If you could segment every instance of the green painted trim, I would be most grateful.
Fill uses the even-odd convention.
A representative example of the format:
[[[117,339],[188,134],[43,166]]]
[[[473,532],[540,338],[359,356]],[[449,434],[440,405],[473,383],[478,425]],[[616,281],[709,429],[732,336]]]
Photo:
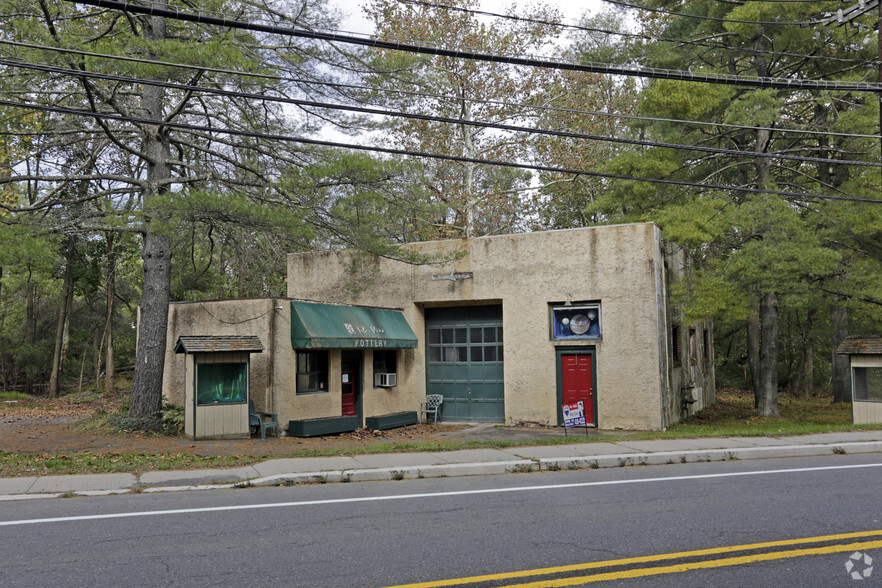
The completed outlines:
[[[355,431],[359,428],[359,420],[357,416],[342,416],[338,417],[330,417],[313,419],[295,420],[289,421],[287,432],[289,436],[300,437],[306,437],[326,435]]]
[[[418,342],[416,336],[404,317],[402,311],[362,307],[334,305],[291,301],[291,339],[293,349],[330,349],[334,348],[355,349],[390,348],[416,348]]]
[[[418,420],[418,414],[415,410],[411,412],[403,412],[386,415],[367,417],[365,420],[365,427],[372,430],[384,430],[402,427],[417,424]]]
[[[556,355],[555,354],[556,367],[556,402],[557,426],[563,426],[563,416],[561,408],[562,404],[562,354],[575,355],[588,355],[592,356],[592,373],[593,405],[594,423],[587,425],[592,428],[599,428],[599,423],[598,404],[597,374],[596,347],[592,346],[581,346],[577,347],[555,347]]]

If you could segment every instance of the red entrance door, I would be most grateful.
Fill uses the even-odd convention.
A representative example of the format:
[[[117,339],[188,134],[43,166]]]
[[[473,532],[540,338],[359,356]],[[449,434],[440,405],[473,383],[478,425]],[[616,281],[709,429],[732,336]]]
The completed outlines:
[[[593,375],[592,356],[588,354],[561,354],[562,394],[563,403],[568,404],[583,401],[586,423],[590,425],[595,425],[593,386]]]
[[[356,415],[357,370],[358,361],[352,357],[343,357],[341,362],[342,380],[342,416],[352,416]]]

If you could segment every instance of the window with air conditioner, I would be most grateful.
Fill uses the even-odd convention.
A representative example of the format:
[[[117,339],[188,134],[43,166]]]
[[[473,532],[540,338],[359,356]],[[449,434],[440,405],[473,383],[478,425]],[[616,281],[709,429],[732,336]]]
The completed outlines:
[[[374,387],[393,387],[397,386],[397,350],[373,350],[373,359]]]
[[[376,373],[375,376],[375,387],[393,387],[397,385],[397,374],[393,373]]]

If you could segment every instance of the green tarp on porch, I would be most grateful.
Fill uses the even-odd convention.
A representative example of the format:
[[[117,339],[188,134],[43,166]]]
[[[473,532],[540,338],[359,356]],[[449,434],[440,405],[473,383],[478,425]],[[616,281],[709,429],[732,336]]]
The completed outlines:
[[[358,348],[416,348],[417,338],[405,319],[401,311],[374,308],[299,302],[291,301],[291,336],[293,349]]]

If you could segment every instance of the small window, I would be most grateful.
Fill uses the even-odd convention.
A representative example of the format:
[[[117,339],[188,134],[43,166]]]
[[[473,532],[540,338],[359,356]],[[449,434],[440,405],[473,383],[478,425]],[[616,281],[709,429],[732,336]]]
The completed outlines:
[[[882,402],[882,367],[855,367],[853,370],[854,392],[854,400],[861,401]]]
[[[673,324],[671,331],[672,355],[672,360],[675,365],[682,363],[681,327],[677,324]]]
[[[373,362],[374,384],[374,388],[391,388],[398,385],[397,370],[397,350],[384,349],[386,350],[373,350]]]
[[[601,337],[601,325],[600,304],[578,304],[552,306],[552,339],[596,339]]]
[[[706,328],[703,331],[703,358],[705,362],[710,361],[710,339],[709,332]]]
[[[310,393],[327,392],[328,380],[328,352],[325,350],[318,350],[314,351],[297,351],[296,393],[301,394]]]
[[[397,350],[373,350],[373,370],[374,374],[382,373],[384,374],[397,373]]]
[[[248,371],[246,363],[199,363],[198,367],[197,382],[197,401],[198,405],[219,404],[228,404],[245,403],[247,399],[247,383]]]

